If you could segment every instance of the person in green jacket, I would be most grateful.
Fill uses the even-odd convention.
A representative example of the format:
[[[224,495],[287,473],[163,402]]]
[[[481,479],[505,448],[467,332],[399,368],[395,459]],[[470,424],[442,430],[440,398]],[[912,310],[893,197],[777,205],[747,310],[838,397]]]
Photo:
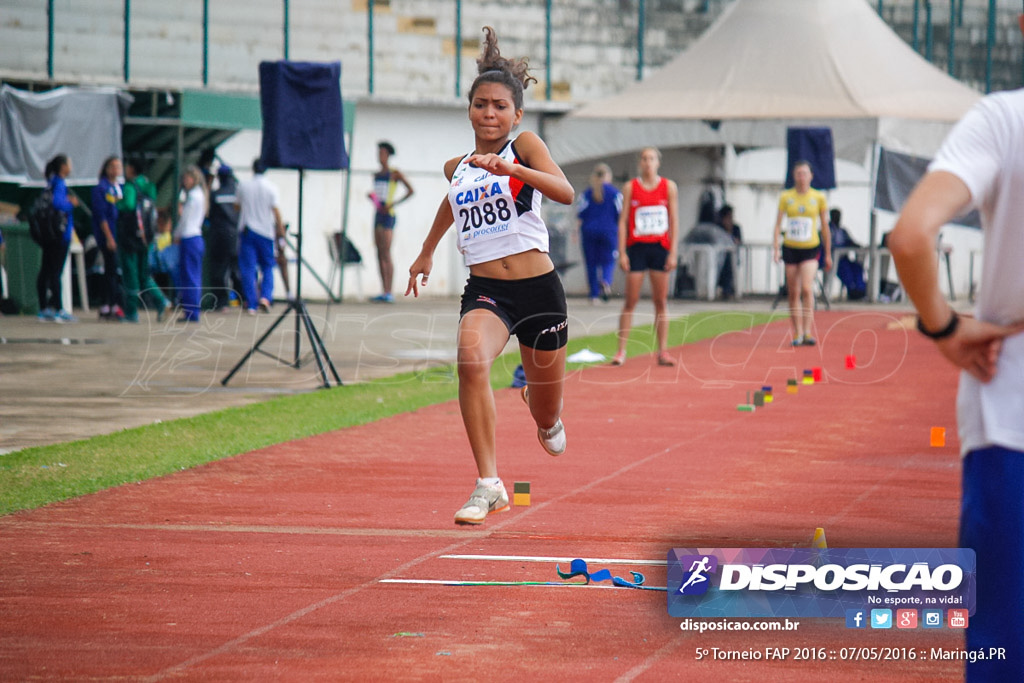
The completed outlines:
[[[118,203],[118,240],[125,293],[125,322],[138,322],[138,307],[143,293],[149,293],[158,312],[157,320],[161,322],[171,305],[151,276],[148,265],[148,241],[151,237],[150,233],[155,226],[146,229],[146,222],[151,220],[147,210],[150,206],[155,207],[157,188],[143,173],[142,162],[136,159],[126,161],[124,165],[125,182],[123,188],[123,197]]]

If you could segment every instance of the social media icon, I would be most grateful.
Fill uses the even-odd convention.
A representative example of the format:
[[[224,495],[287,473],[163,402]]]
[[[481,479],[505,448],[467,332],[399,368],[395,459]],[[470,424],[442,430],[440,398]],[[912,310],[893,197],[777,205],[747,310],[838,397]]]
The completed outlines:
[[[949,628],[962,629],[967,628],[968,622],[968,610],[951,609],[947,611],[948,617],[948,624]]]
[[[847,628],[867,628],[867,615],[866,610],[858,609],[848,609],[846,612],[846,624]]]
[[[923,628],[941,628],[943,620],[942,615],[942,610],[938,609],[928,609],[922,611]]]
[[[918,613],[916,609],[902,609],[897,610],[896,619],[896,627],[902,629],[913,629],[918,627]]]
[[[871,627],[878,629],[888,629],[892,628],[892,611],[889,609],[871,609]]]

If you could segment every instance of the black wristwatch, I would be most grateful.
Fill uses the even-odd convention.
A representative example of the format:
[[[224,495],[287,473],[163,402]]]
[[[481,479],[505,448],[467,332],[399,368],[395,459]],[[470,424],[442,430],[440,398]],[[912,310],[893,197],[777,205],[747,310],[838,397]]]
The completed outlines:
[[[925,336],[933,340],[940,340],[949,337],[955,333],[959,324],[959,315],[954,311],[948,324],[940,330],[934,332],[927,329],[923,324],[920,316],[918,316],[916,325],[919,332]]]

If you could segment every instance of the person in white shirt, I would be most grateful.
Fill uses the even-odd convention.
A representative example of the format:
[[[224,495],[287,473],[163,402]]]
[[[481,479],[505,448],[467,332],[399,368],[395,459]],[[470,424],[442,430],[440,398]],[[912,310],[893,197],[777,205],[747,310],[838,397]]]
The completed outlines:
[[[185,198],[179,209],[179,220],[173,235],[175,243],[179,245],[179,272],[180,298],[183,312],[180,322],[198,322],[200,318],[200,301],[202,286],[202,267],[205,248],[202,231],[208,205],[205,181],[200,169],[194,165],[186,168],[182,178],[182,185]]]
[[[278,190],[264,175],[266,168],[259,158],[253,162],[253,177],[239,183],[237,192],[239,215],[240,242],[239,247],[239,270],[248,312],[255,315],[257,308],[267,313],[270,309],[274,289],[275,241],[284,237],[285,231],[280,212]],[[262,277],[257,294],[257,279]]]
[[[919,312],[918,327],[950,362],[962,369],[957,404],[959,434],[963,458],[960,546],[976,552],[976,612],[968,622],[966,649],[989,652],[989,648],[1005,648],[1005,659],[991,658],[966,664],[967,681],[1024,681],[1024,323],[1024,135],[1024,89],[988,95],[973,107],[948,136],[924,178],[911,194],[887,243],[905,290]],[[960,317],[945,300],[938,285],[935,246],[941,226],[971,209],[980,210],[984,235],[984,269],[975,317]],[[1024,34],[1024,18],[1021,14],[1019,24]]]

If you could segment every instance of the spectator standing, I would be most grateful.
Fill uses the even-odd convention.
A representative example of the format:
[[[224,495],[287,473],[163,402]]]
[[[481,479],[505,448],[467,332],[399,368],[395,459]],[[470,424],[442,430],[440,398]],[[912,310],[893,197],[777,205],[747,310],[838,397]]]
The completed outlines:
[[[577,214],[580,223],[581,245],[585,264],[591,303],[609,299],[615,266],[619,216],[622,210],[622,194],[612,183],[612,173],[608,164],[600,163],[594,169],[591,175],[589,187],[582,194]]]
[[[217,171],[217,188],[211,192],[207,246],[211,291],[213,298],[212,308],[217,312],[228,306],[231,292],[240,290],[241,283],[238,271],[239,212],[237,206],[237,181],[230,166],[222,162]]]
[[[253,177],[238,184],[237,191],[240,235],[239,264],[244,296],[249,313],[254,315],[258,308],[266,313],[270,310],[274,289],[275,239],[284,237],[284,225],[280,214],[278,189],[264,176],[266,168],[259,158],[253,162]],[[257,278],[262,275],[257,294]]]
[[[980,100],[950,132],[920,183],[912,192],[887,242],[905,291],[918,311],[918,329],[935,343],[940,353],[961,370],[957,406],[960,445],[962,457],[960,546],[976,552],[976,613],[969,618],[965,651],[990,653],[992,648],[1005,648],[1006,658],[980,659],[966,663],[966,681],[1024,681],[1024,453],[1024,268],[1024,225],[1024,89],[992,94]],[[984,243],[984,270],[975,317],[958,316],[940,292],[935,248],[942,225],[974,208],[980,211]],[[1024,14],[1019,16],[1020,30],[1024,34]]]
[[[724,204],[718,212],[717,224],[731,239],[733,244],[738,248],[742,243],[742,228],[734,222],[732,205]],[[718,285],[722,290],[723,297],[728,299],[735,296],[735,274],[732,266],[733,260],[727,256],[722,264],[719,272]]]
[[[79,205],[78,197],[69,191],[65,180],[72,170],[71,161],[65,154],[58,154],[47,165],[44,172],[52,198],[53,205],[65,215],[66,223],[62,239],[42,246],[42,260],[36,282],[39,307],[38,319],[45,322],[77,322],[77,319],[63,307],[61,279],[74,229],[73,220],[73,209]]]
[[[394,301],[392,290],[394,269],[391,253],[393,234],[396,221],[394,207],[412,197],[413,189],[405,176],[397,169],[390,166],[390,158],[395,155],[395,148],[390,142],[382,141],[378,143],[378,157],[381,168],[374,174],[374,190],[369,196],[375,207],[374,236],[382,285],[382,293],[371,301],[390,303]],[[396,200],[398,185],[404,185],[405,195]]]
[[[117,238],[118,213],[117,204],[123,197],[122,186],[117,182],[122,174],[122,163],[119,157],[111,156],[106,159],[101,167],[98,185],[93,188],[91,196],[93,233],[103,258],[104,270],[102,301],[99,310],[99,319],[118,320],[124,319],[122,290]]]
[[[118,242],[120,246],[120,258],[125,294],[125,322],[138,323],[138,307],[144,292],[152,298],[160,321],[170,307],[170,303],[153,280],[149,268],[149,243],[155,231],[155,225],[146,225],[153,220],[149,213],[155,210],[157,190],[154,184],[142,173],[142,162],[131,159],[124,162],[125,182],[122,189],[123,197],[118,203]]]
[[[180,322],[198,322],[200,318],[200,302],[202,287],[202,267],[205,248],[202,233],[202,229],[207,211],[207,190],[202,171],[196,166],[188,166],[182,177],[182,185],[186,200],[179,208],[179,221],[174,232],[174,240],[179,246],[179,294],[183,312]]]

